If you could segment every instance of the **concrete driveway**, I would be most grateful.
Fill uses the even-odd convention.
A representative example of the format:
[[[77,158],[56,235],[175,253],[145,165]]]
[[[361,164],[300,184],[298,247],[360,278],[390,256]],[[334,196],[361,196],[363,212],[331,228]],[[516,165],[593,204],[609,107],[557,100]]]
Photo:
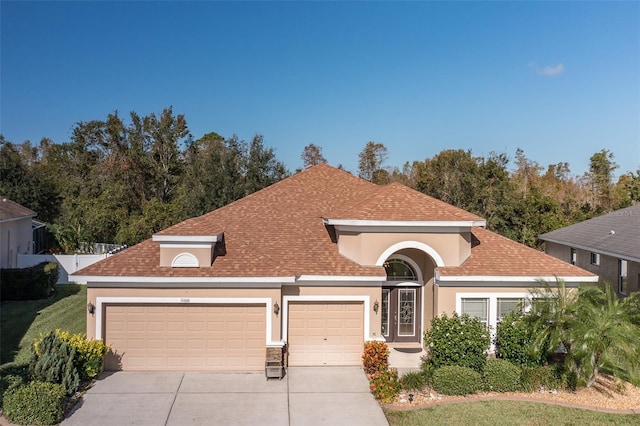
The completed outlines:
[[[123,372],[107,373],[87,392],[71,414],[61,423],[65,426],[82,425],[245,425],[372,425],[388,425],[382,410],[369,391],[368,382],[361,368],[349,367],[290,367],[286,376],[281,380],[266,380],[263,373],[154,372]]]

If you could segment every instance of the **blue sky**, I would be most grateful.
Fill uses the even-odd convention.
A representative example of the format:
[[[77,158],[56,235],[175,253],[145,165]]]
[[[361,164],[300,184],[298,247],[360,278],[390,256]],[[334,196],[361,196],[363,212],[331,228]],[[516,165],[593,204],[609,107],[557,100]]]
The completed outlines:
[[[300,153],[309,142],[321,146],[328,163],[356,171],[358,155],[368,141],[382,142],[389,150],[388,166],[402,166],[403,162],[429,158],[446,148],[471,149],[475,155],[487,156],[491,151],[506,152],[512,159],[517,148],[542,165],[567,161],[575,175],[587,170],[590,155],[604,148],[613,152],[620,167],[617,174],[640,169],[640,2],[259,2],[1,2],[0,133],[15,143],[48,137],[57,142],[68,142],[74,122],[104,118],[116,109],[125,119],[130,111],[145,115],[172,105],[175,113],[184,114],[195,139],[210,131],[247,140],[259,132],[291,171],[301,166]]]

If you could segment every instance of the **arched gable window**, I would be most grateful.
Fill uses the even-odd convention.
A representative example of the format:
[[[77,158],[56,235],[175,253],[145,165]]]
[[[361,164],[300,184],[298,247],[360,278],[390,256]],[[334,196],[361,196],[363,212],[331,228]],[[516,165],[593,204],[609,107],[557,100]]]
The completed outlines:
[[[192,267],[196,268],[199,267],[199,262],[197,258],[193,254],[189,253],[181,253],[175,257],[172,261],[171,266],[174,267]]]
[[[402,259],[392,258],[387,260],[384,264],[385,269],[387,274],[387,280],[392,281],[418,281],[419,279],[417,274],[413,267],[406,261]]]

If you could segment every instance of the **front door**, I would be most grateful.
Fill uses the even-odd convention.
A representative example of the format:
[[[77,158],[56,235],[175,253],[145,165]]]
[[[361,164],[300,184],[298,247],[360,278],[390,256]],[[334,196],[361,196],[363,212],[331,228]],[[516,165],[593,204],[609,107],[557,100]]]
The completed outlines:
[[[421,287],[417,286],[395,286],[393,287],[383,287],[382,292],[382,305],[381,309],[382,333],[387,342],[419,342],[421,330],[420,323],[421,312],[420,305],[420,293]]]

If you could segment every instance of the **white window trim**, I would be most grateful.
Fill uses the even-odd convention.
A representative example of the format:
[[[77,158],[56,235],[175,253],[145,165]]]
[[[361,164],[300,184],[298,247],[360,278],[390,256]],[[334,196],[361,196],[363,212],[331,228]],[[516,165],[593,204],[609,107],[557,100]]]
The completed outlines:
[[[372,339],[369,337],[370,329],[370,296],[328,296],[318,295],[298,296],[284,295],[283,300],[282,325],[282,341],[287,343],[288,336],[289,302],[296,302],[314,301],[325,302],[363,302],[364,313],[363,336],[363,342]],[[372,336],[372,338],[377,338],[380,336]]]
[[[405,289],[400,289],[400,291],[405,290],[412,290],[413,294],[414,313],[413,332],[412,334],[400,334],[400,322],[398,317],[398,326],[396,332],[398,337],[415,337],[417,329],[417,318],[415,318],[418,311],[417,308],[417,293],[416,288],[407,288]],[[399,317],[400,314],[400,305],[401,299],[398,293],[397,303],[398,302],[397,312]],[[425,315],[421,315],[422,317]]]
[[[174,257],[171,263],[171,267],[186,268],[199,268],[199,262],[197,257],[190,253],[184,252]]]
[[[479,299],[488,299],[489,304],[488,309],[488,325],[491,337],[491,344],[489,350],[492,354],[495,350],[494,340],[498,322],[497,313],[497,300],[501,298],[523,299],[525,302],[524,311],[527,312],[530,308],[532,295],[528,292],[511,292],[491,293],[473,292],[471,293],[456,293],[456,312],[458,315],[462,315],[462,299],[472,298]]]
[[[183,297],[96,297],[95,324],[96,324],[95,333],[95,340],[102,340],[102,335],[103,311],[104,305],[111,304],[128,304],[132,305],[139,304],[163,304],[178,305],[201,304],[211,305],[218,304],[252,304],[265,306],[266,324],[265,342],[267,346],[282,346],[282,342],[276,342],[271,340],[272,330],[272,319],[270,307],[277,301],[270,298],[205,298]]]
[[[441,267],[446,266],[442,258],[437,251],[430,246],[424,243],[416,241],[404,241],[395,244],[385,250],[379,257],[374,266],[383,266],[384,262],[393,255],[397,252],[403,249],[410,248],[417,249],[424,252],[431,257],[431,259],[435,262],[437,267]]]
[[[391,260],[401,260],[409,264],[413,269],[417,277],[417,281],[403,281],[401,285],[405,285],[407,283],[424,285],[422,272],[418,264],[411,258],[407,256],[400,254],[393,254],[386,259],[385,262]],[[384,266],[384,261],[383,264]]]

